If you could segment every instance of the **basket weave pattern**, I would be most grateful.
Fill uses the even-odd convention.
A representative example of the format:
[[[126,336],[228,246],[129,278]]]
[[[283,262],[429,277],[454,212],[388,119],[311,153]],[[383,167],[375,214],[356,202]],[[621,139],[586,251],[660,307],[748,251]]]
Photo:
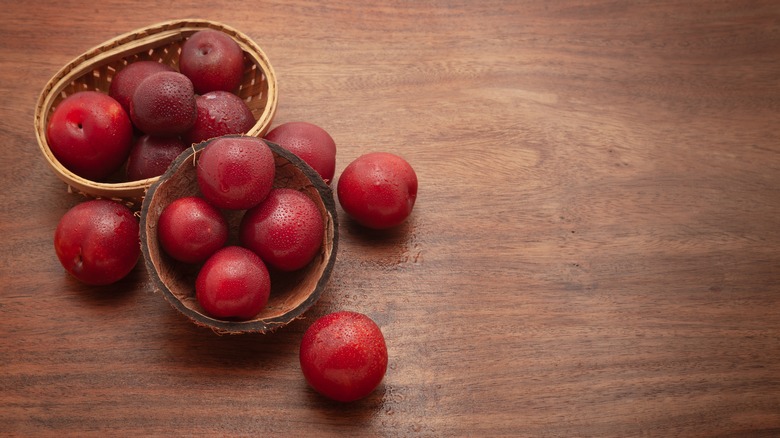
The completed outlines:
[[[218,30],[231,36],[244,52],[245,67],[241,83],[236,94],[245,101],[256,119],[256,123],[246,135],[261,136],[268,130],[276,110],[277,102],[277,90],[275,73],[260,47],[244,34],[226,25],[206,20],[175,20],[161,23],[121,35],[87,51],[64,66],[45,86],[39,98],[35,113],[35,129],[38,142],[46,160],[55,172],[71,189],[87,195],[128,200],[141,200],[146,189],[158,178],[152,178],[138,181],[96,182],[83,178],[66,169],[54,156],[46,140],[46,127],[50,116],[61,101],[72,94],[82,91],[99,91],[107,94],[112,79],[117,72],[130,63],[145,60],[149,60],[164,63],[178,70],[178,62],[182,44],[191,35],[199,30],[210,29]]]

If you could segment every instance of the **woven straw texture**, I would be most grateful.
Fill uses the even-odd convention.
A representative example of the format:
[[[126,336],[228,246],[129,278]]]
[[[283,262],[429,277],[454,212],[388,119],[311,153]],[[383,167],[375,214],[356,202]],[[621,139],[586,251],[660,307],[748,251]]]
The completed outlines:
[[[256,120],[255,126],[245,134],[259,137],[265,134],[271,123],[277,107],[277,85],[274,71],[260,47],[246,35],[224,24],[206,20],[174,20],[160,23],[121,35],[87,51],[63,67],[45,86],[37,103],[34,120],[36,135],[41,150],[47,162],[58,176],[73,190],[91,196],[118,199],[138,204],[147,189],[157,178],[134,181],[123,181],[119,178],[98,182],[83,178],[66,169],[54,156],[46,140],[46,128],[49,116],[63,99],[77,92],[91,90],[107,93],[114,74],[130,63],[143,60],[150,60],[165,63],[177,69],[182,44],[188,37],[199,30],[212,29],[226,33],[234,39],[244,52],[245,62],[244,74],[237,93],[248,105]]]

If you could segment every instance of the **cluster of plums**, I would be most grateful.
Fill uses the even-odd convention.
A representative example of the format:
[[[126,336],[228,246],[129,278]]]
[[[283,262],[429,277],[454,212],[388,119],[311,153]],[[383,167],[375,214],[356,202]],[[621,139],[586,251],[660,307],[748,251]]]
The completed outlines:
[[[176,199],[166,206],[161,213],[157,225],[157,234],[161,247],[169,256],[183,263],[203,264],[199,270],[195,285],[196,298],[207,314],[215,318],[225,320],[246,320],[254,318],[266,305],[271,291],[271,281],[267,266],[283,271],[294,271],[307,266],[321,248],[325,229],[325,220],[315,202],[301,191],[282,187],[274,189],[275,163],[272,151],[263,140],[255,137],[230,137],[215,138],[202,150],[197,161],[196,171],[199,196],[189,196]],[[240,244],[227,246],[229,232],[228,223],[222,213],[223,210],[244,211],[238,232]]]
[[[201,30],[183,42],[178,61],[179,72],[169,65],[153,61],[139,61],[127,64],[113,76],[107,94],[96,91],[79,91],[65,98],[55,109],[48,122],[46,135],[50,150],[63,166],[77,175],[92,181],[103,181],[125,170],[118,178],[133,181],[160,176],[182,151],[194,143],[227,134],[240,134],[249,131],[256,121],[247,103],[236,94],[241,82],[244,70],[243,50],[229,35],[215,30]]]
[[[256,121],[244,102],[234,94],[243,74],[243,54],[233,39],[221,32],[208,30],[195,33],[182,45],[178,71],[159,63],[144,60],[129,64],[115,74],[108,94],[83,90],[64,99],[53,111],[47,129],[47,141],[56,158],[73,173],[94,181],[105,180],[124,168],[127,180],[139,180],[161,175],[181,152],[194,143],[212,139],[197,158],[198,195],[173,200],[162,212],[157,225],[159,244],[169,256],[181,262],[200,265],[195,285],[197,300],[206,313],[217,319],[242,320],[254,318],[266,304],[271,290],[268,266],[286,272],[306,267],[321,249],[325,224],[320,209],[306,194],[293,189],[273,187],[275,164],[272,152],[262,138],[228,135],[247,132]],[[388,356],[384,338],[376,323],[361,313],[342,311],[320,317],[306,330],[300,346],[300,364],[306,380],[315,390],[334,400],[350,401],[365,397],[379,385],[387,369]],[[128,207],[113,200],[92,199],[72,207],[61,219],[55,231],[54,244],[59,261],[70,274],[89,285],[107,285],[118,281],[130,273],[140,257],[138,220]],[[338,179],[337,196],[342,209],[358,224],[372,229],[387,229],[403,223],[411,213],[417,196],[418,179],[407,160],[387,152],[374,152],[360,156],[346,166]],[[330,135],[319,126],[304,122],[289,122],[276,127],[264,137],[297,155],[330,184],[335,176],[336,145]],[[240,245],[226,245],[229,231],[223,210],[244,210],[238,233]]]

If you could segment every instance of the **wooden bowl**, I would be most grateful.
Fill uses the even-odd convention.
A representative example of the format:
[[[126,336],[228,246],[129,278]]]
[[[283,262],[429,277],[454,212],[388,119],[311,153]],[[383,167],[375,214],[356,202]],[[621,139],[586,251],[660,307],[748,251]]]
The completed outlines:
[[[45,86],[39,98],[34,115],[35,131],[40,148],[46,160],[57,176],[67,184],[71,190],[96,197],[140,201],[145,191],[158,177],[135,181],[92,181],[79,176],[64,167],[54,156],[47,142],[46,129],[49,118],[58,104],[66,97],[80,91],[99,91],[107,94],[114,74],[131,62],[150,60],[168,64],[178,71],[178,62],[182,44],[193,33],[206,29],[214,29],[225,33],[233,38],[244,52],[245,69],[241,84],[237,93],[248,105],[256,120],[255,125],[245,134],[259,137],[263,136],[270,126],[277,107],[277,85],[275,73],[262,49],[246,35],[226,25],[211,21],[190,19],[163,22],[121,35],[87,51],[64,66]]]
[[[171,305],[197,325],[209,327],[217,333],[232,333],[267,332],[285,325],[301,315],[318,300],[329,279],[335,260],[338,243],[338,231],[337,216],[332,190],[313,169],[295,155],[273,143],[267,142],[275,157],[276,171],[274,187],[286,187],[299,190],[314,200],[323,215],[325,230],[323,241],[320,251],[309,265],[297,271],[285,273],[268,268],[271,275],[271,293],[267,306],[254,318],[247,321],[232,321],[216,319],[207,315],[196,300],[194,284],[200,265],[191,265],[175,261],[161,249],[157,235],[157,225],[160,214],[167,205],[180,197],[200,195],[197,183],[196,164],[201,151],[210,141],[205,141],[185,151],[172,164],[165,174],[151,185],[144,199],[141,211],[141,246],[147,269],[152,277],[156,289],[160,291]],[[232,232],[228,244],[237,244],[237,229],[244,211],[224,211]]]

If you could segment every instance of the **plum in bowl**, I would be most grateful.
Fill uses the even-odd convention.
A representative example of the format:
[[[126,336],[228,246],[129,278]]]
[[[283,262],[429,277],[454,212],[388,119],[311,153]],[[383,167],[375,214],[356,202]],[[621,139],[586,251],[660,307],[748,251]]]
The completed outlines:
[[[275,166],[274,188],[289,188],[300,191],[314,201],[323,217],[324,229],[322,245],[312,261],[302,268],[291,272],[269,269],[271,280],[271,294],[265,307],[254,317],[243,320],[220,319],[209,315],[198,302],[195,289],[196,278],[202,265],[180,262],[167,255],[158,239],[158,221],[166,206],[177,199],[189,196],[201,196],[197,178],[197,166],[199,157],[208,144],[217,139],[212,139],[193,146],[179,156],[159,179],[151,185],[143,201],[140,226],[142,254],[155,287],[173,307],[197,325],[208,327],[219,334],[263,333],[277,329],[299,317],[318,300],[326,286],[335,262],[338,240],[337,215],[332,190],[312,168],[295,155],[276,144],[266,141],[273,154]],[[227,245],[239,245],[237,231],[245,210],[222,210],[229,225],[230,235]]]

